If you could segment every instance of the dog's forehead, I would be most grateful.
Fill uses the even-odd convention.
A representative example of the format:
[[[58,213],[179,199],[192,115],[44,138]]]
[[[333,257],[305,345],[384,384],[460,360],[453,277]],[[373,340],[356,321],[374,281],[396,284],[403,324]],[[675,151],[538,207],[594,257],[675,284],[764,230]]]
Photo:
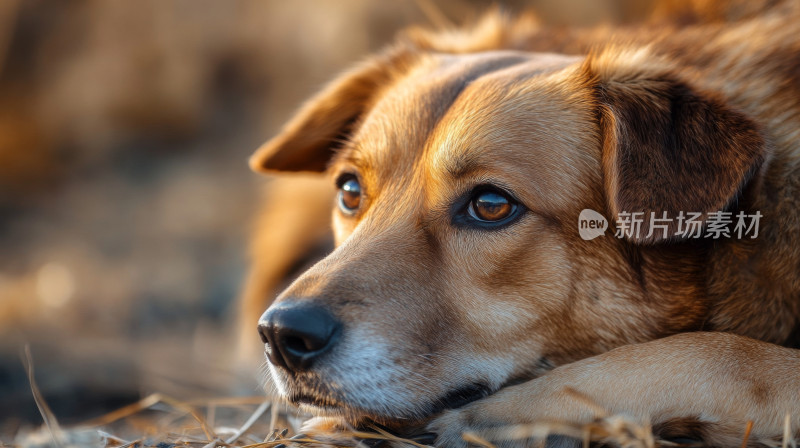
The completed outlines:
[[[588,125],[593,119],[588,89],[581,89],[579,64],[582,58],[546,53],[492,52],[472,55],[437,55],[422,63],[403,80],[387,90],[367,115],[343,158],[354,159],[374,185],[423,181],[447,186],[469,174],[503,173],[517,176],[521,182],[529,177],[541,177],[544,181],[534,188],[547,192],[562,188],[556,178],[580,178],[597,156],[577,151],[593,131]],[[564,191],[572,197],[580,193]],[[433,190],[446,191],[447,187]]]
[[[509,174],[524,178],[554,179],[553,185],[542,184],[542,188],[550,191],[563,185],[563,178],[581,178],[600,155],[591,150],[595,141],[594,111],[591,90],[587,89],[578,58],[556,55],[542,55],[541,58],[491,73],[477,79],[466,88],[447,110],[426,142],[425,166],[430,167],[430,176],[445,182],[469,176],[490,178],[498,173]]]
[[[340,158],[356,162],[375,171],[379,177],[395,178],[398,170],[408,170],[430,149],[433,137],[442,126],[443,119],[449,115],[451,120],[469,120],[471,116],[483,114],[491,101],[504,101],[496,95],[499,86],[512,85],[524,79],[562,68],[576,59],[561,55],[529,53],[510,51],[489,52],[463,55],[441,54],[428,55],[400,81],[385,89],[365,117],[346,149],[340,154]],[[469,105],[475,109],[465,108],[462,96],[473,98]],[[453,116],[452,108],[459,104],[459,116]]]
[[[425,55],[420,57],[415,67],[393,85],[384,88],[372,107],[365,115],[355,134],[339,157],[376,171],[386,171],[385,175],[392,177],[392,170],[411,166],[421,152],[429,135],[437,123],[469,83],[484,74],[522,62],[526,59],[525,53],[511,52],[494,52],[477,55]]]

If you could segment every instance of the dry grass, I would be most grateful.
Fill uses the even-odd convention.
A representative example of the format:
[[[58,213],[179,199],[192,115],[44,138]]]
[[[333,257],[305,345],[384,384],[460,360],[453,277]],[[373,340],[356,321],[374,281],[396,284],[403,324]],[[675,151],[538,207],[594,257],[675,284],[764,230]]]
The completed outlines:
[[[63,428],[58,425],[53,415],[46,411],[46,406],[41,407],[46,424],[37,431],[19,435],[14,446],[37,447],[53,446],[63,448],[94,446],[136,448],[161,448],[184,447],[209,448],[221,447],[242,448],[281,448],[285,446],[307,447],[330,446],[353,447],[375,447],[386,441],[393,447],[404,446],[422,448],[428,446],[414,440],[401,438],[376,427],[365,430],[351,430],[316,438],[296,433],[305,417],[278,403],[259,397],[230,398],[203,402],[184,402],[159,394],[153,394],[135,403],[96,419],[71,428]],[[560,422],[540,422],[533,424],[511,426],[494,431],[492,437],[501,440],[532,440],[534,445],[544,446],[545,439],[552,435],[566,436],[583,441],[583,447],[593,443],[631,448],[646,448],[688,446],[655,438],[649,425],[638,424],[621,416],[604,416],[587,425],[577,425]],[[496,446],[478,434],[466,433],[462,437],[473,445],[491,448]],[[795,441],[787,437],[782,441],[764,445],[778,447],[796,447]],[[744,429],[743,447],[747,446],[751,425]]]
[[[249,448],[278,448],[282,445],[309,446],[375,447],[382,442],[390,442],[391,446],[402,446],[422,448],[427,446],[416,441],[395,436],[377,427],[366,430],[352,430],[315,438],[296,433],[304,417],[277,403],[259,397],[222,399],[202,403],[184,402],[155,393],[136,403],[72,428],[61,428],[45,405],[39,407],[47,424],[35,432],[24,434],[16,439],[19,446],[43,447],[52,446],[67,448],[88,446],[154,448],[187,447],[205,448],[226,447]],[[649,426],[636,424],[618,416],[601,418],[589,425],[579,426],[556,422],[547,422],[503,428],[494,435],[504,439],[530,439],[544,441],[548,435],[563,435],[583,440],[585,445],[591,442],[598,442],[633,448],[651,448],[676,445],[653,438]],[[491,448],[495,446],[477,434],[467,433],[463,438],[472,444]],[[44,404],[38,396],[37,403]]]
[[[61,427],[37,388],[30,352],[26,346],[24,356],[32,393],[45,423],[39,430],[17,435],[15,444],[1,446],[73,448],[77,447],[162,448],[185,447],[208,448],[226,447],[237,448],[300,448],[326,446],[372,448],[380,446],[424,448],[428,446],[415,440],[399,437],[375,426],[362,430],[354,429],[312,437],[297,432],[307,417],[279,401],[258,397],[227,398],[197,402],[177,400],[162,394],[152,394],[135,403],[79,425],[67,428]],[[462,438],[474,446],[496,448],[486,437],[496,440],[527,440],[534,446],[544,446],[548,436],[559,435],[582,441],[584,448],[594,443],[629,448],[651,448],[689,446],[659,439],[654,435],[650,425],[638,423],[619,415],[612,415],[588,397],[574,390],[567,391],[596,413],[596,420],[584,426],[554,421],[496,428],[489,434],[464,433]],[[787,414],[783,439],[779,441],[759,441],[761,445],[778,448],[797,448],[797,443],[791,436],[790,420]],[[752,421],[743,430],[742,448],[748,447]]]

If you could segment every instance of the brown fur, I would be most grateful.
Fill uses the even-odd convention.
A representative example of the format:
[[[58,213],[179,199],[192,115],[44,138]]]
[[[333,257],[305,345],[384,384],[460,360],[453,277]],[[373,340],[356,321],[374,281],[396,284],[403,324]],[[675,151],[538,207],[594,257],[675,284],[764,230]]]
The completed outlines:
[[[321,303],[345,323],[345,338],[321,367],[295,374],[275,368],[272,375],[288,398],[311,395],[351,423],[368,418],[399,427],[423,423],[438,434],[437,445],[461,446],[460,432],[551,418],[585,421],[594,415],[563,391],[575,387],[611,410],[650,420],[673,437],[702,437],[711,444],[733,445],[747,420],[754,420],[753,438],[760,441],[780,434],[786,411],[800,425],[800,352],[771,344],[793,344],[800,327],[800,249],[798,245],[800,177],[800,15],[784,3],[773,9],[733,11],[738,22],[727,23],[698,14],[680,29],[664,23],[629,29],[547,30],[528,17],[512,21],[493,15],[471,30],[435,34],[414,29],[381,55],[340,78],[306,105],[281,134],[256,152],[250,163],[255,170],[327,170],[332,177],[354,172],[364,189],[361,206],[353,217],[333,211],[336,250],[301,276],[278,298],[278,304]],[[587,207],[611,217],[622,211],[666,212],[761,211],[759,238],[710,240],[650,237],[579,239],[576,226],[578,214]],[[528,211],[502,230],[479,230],[461,225],[454,215],[462,196],[477,184],[494,183],[510,191]],[[492,395],[441,415],[450,393],[478,383]]]

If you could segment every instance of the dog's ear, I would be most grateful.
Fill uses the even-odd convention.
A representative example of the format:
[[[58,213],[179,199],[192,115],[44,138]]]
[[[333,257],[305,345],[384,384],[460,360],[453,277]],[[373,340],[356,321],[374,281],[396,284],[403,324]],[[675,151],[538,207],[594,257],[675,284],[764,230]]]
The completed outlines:
[[[708,213],[724,210],[737,196],[763,164],[767,155],[765,143],[756,124],[743,114],[728,105],[718,96],[697,89],[667,71],[652,67],[632,56],[624,65],[619,63],[622,58],[590,62],[588,69],[594,78],[600,110],[600,124],[603,141],[602,165],[609,210],[616,218],[620,212],[642,213],[641,233],[626,236],[635,242],[650,243],[676,238],[678,213],[702,213],[701,220],[706,220]],[[659,219],[665,211],[671,220],[667,232],[657,230],[648,237],[651,212]]]
[[[390,84],[400,73],[404,73],[413,56],[407,48],[395,48],[370,60],[353,70],[342,75],[306,103],[294,117],[287,123],[279,134],[256,150],[249,160],[250,168],[257,172],[280,171],[303,171],[320,172],[324,171],[336,147],[348,138],[353,126],[370,106],[381,89]]]

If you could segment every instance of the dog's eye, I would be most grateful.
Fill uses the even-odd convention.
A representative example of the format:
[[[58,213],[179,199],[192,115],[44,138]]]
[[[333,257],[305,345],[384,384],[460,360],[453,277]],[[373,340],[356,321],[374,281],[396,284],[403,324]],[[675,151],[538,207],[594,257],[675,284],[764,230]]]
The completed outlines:
[[[362,193],[361,191],[361,187],[357,179],[351,175],[347,175],[338,182],[339,186],[338,201],[339,207],[341,211],[348,215],[352,215],[356,212],[360,205]]]
[[[513,214],[517,206],[515,202],[505,194],[492,190],[487,191],[482,191],[475,194],[470,201],[468,207],[468,212],[471,217],[479,221],[486,222],[498,222],[507,218]]]

